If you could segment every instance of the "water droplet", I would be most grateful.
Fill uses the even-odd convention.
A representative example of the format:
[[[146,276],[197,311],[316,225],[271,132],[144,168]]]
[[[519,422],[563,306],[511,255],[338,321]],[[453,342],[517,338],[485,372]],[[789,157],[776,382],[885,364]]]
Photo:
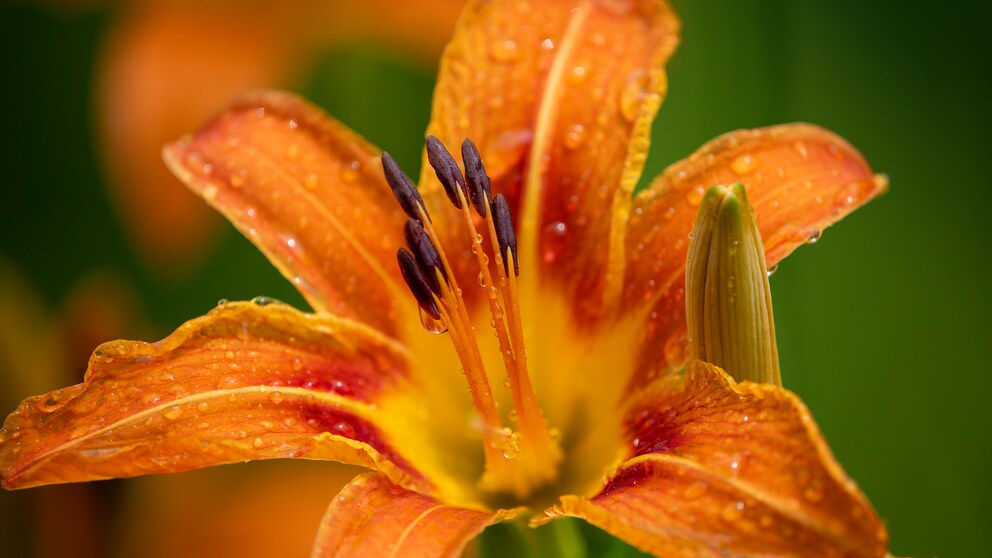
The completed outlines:
[[[824,491],[821,483],[817,481],[813,481],[804,491],[804,497],[812,503],[819,503],[824,497]]]
[[[570,149],[575,149],[582,145],[585,135],[585,127],[580,123],[576,123],[570,127],[564,139],[565,146]]]
[[[332,433],[341,436],[348,438],[354,438],[355,434],[354,428],[348,423],[343,421],[335,424],[332,428]]]
[[[177,420],[183,413],[183,409],[179,404],[168,406],[163,412],[163,415],[166,419],[171,420]]]
[[[359,161],[355,160],[349,164],[341,166],[340,174],[342,181],[346,183],[352,183],[358,179],[361,165]]]
[[[205,401],[201,401],[197,406],[197,410],[200,412],[206,412],[209,408],[209,403]]]
[[[433,334],[442,334],[447,332],[447,326],[443,318],[435,319],[421,309],[419,309],[421,322],[426,331]]]
[[[293,359],[292,364],[292,370],[298,372],[302,370],[303,366],[301,359],[297,357]]]
[[[515,60],[519,55],[516,42],[507,38],[506,40],[499,40],[494,43],[491,53],[494,60],[501,62],[509,62]]]
[[[621,114],[628,122],[633,122],[640,112],[642,103],[649,88],[649,75],[645,70],[638,68],[629,74],[621,90],[618,102]]]
[[[213,200],[217,197],[218,190],[216,186],[211,184],[203,188],[202,193],[202,197],[208,202]]]
[[[545,262],[551,263],[557,260],[564,248],[566,239],[567,226],[563,221],[558,221],[549,224],[544,227],[542,235],[541,244],[543,251],[542,255]]]
[[[699,206],[705,194],[705,190],[702,185],[698,185],[688,191],[686,195],[686,198],[689,204],[695,207]]]
[[[255,437],[252,443],[253,447],[257,448],[261,448],[264,444],[264,440],[260,437]]]
[[[806,241],[809,244],[814,244],[818,242],[822,236],[822,230],[816,230],[811,232],[809,236]]]
[[[275,391],[270,394],[269,400],[274,404],[280,404],[284,399],[283,394],[279,391]]]
[[[512,432],[509,428],[504,428],[504,432],[506,437],[502,446],[501,449],[503,457],[511,460],[516,458],[520,452],[520,448],[519,441],[520,437],[519,433]]]
[[[778,269],[778,264],[775,265],[767,269],[767,277],[771,277]]]
[[[752,173],[758,166],[758,160],[750,154],[742,154],[734,159],[731,165],[731,169],[738,175],[746,175]]]
[[[725,506],[721,512],[721,516],[725,521],[734,522],[740,519],[743,515],[745,507],[744,502],[740,501],[738,502],[729,504]]]
[[[248,173],[248,171],[246,168],[242,168],[230,176],[230,182],[231,186],[235,188],[239,188],[245,184]]]
[[[578,85],[582,83],[587,79],[588,71],[585,65],[575,65],[567,75],[566,78],[569,83],[573,85]]]
[[[700,497],[706,492],[708,488],[707,484],[701,481],[696,481],[685,490],[684,495],[685,499],[695,499]]]
[[[835,203],[840,206],[847,207],[851,206],[858,200],[861,188],[859,183],[855,182],[852,182],[845,187],[838,191],[835,197]]]
[[[512,385],[512,383],[509,377],[504,377],[503,381],[503,385],[506,389],[510,389]]]

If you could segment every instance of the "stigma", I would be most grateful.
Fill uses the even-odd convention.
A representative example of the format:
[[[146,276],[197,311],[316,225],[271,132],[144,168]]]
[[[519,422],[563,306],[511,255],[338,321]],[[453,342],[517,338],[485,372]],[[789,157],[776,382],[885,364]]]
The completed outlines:
[[[492,392],[469,307],[422,198],[417,189],[388,153],[382,155],[384,175],[399,205],[409,218],[404,228],[406,247],[398,248],[397,259],[402,276],[420,309],[422,323],[429,332],[447,334],[461,363],[475,410],[480,418],[485,468],[479,483],[481,490],[493,494],[525,498],[557,479],[562,452],[543,416],[528,371],[517,284],[520,272],[515,231],[509,206],[503,194],[492,195],[490,181],[476,146],[467,138],[460,148],[464,170],[438,138],[431,136],[426,141],[427,158],[447,196],[462,221],[478,266],[479,281],[470,288],[482,288],[493,332],[496,337],[513,407],[507,416],[516,418],[517,431],[505,425]]]

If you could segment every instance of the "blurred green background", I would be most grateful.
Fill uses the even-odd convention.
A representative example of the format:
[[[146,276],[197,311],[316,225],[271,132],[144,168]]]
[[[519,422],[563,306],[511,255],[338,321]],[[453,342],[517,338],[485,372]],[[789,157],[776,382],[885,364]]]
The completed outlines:
[[[647,178],[711,138],[732,129],[806,120],[835,130],[860,149],[876,170],[890,175],[891,191],[827,232],[815,246],[805,246],[781,265],[772,283],[785,384],[809,404],[835,454],[889,524],[892,554],[919,556],[982,556],[991,545],[992,367],[977,349],[992,347],[989,221],[992,108],[992,3],[959,1],[946,3],[785,0],[754,2],[680,0],[673,2],[684,23],[683,43],[669,66],[670,91],[656,124]],[[97,63],[106,31],[117,19],[120,5],[4,5],[0,9],[0,51],[3,194],[0,259],[37,290],[54,315],[77,283],[96,270],[112,273],[136,292],[141,335],[154,340],[224,299],[242,299],[264,294],[302,305],[300,297],[248,242],[227,225],[199,262],[162,270],[140,255],[109,199],[95,120]],[[365,39],[337,42],[317,50],[290,85],[392,154],[409,170],[416,170],[437,62]],[[20,493],[0,493],[0,540],[26,541],[28,499]],[[0,381],[5,414],[28,393],[15,393],[17,383]],[[86,362],[76,359],[66,384],[79,381]],[[7,329],[17,329],[17,315],[0,315]]]

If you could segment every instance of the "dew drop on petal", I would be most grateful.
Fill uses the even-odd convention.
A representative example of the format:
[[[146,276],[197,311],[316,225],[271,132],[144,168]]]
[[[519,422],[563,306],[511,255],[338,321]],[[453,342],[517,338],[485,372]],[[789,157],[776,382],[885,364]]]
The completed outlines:
[[[350,438],[354,438],[355,434],[354,428],[348,423],[343,421],[335,424],[332,428],[332,433],[343,437]]]
[[[585,129],[584,125],[580,123],[576,123],[569,128],[565,136],[564,141],[565,146],[569,149],[576,149],[581,146],[585,138]]]
[[[705,194],[705,190],[702,185],[698,185],[687,191],[686,198],[689,204],[695,207],[699,206]]]
[[[183,413],[183,409],[180,405],[176,404],[168,407],[164,410],[163,415],[166,419],[171,420],[176,420],[180,418]]]
[[[556,261],[559,257],[564,248],[567,231],[567,225],[561,221],[548,224],[543,228],[541,241],[543,261],[550,263]]]
[[[743,515],[745,507],[744,502],[740,501],[739,502],[727,504],[721,511],[721,517],[728,522],[734,522],[740,519]]]
[[[753,156],[749,154],[742,154],[734,159],[731,165],[731,169],[738,175],[746,175],[752,173],[758,166],[758,160]]]
[[[519,53],[516,42],[510,39],[498,40],[493,44],[491,51],[492,58],[499,62],[510,62],[517,59]]]
[[[645,70],[638,68],[628,75],[620,93],[618,101],[621,115],[629,122],[633,122],[641,111],[642,102],[649,87],[649,75]]]
[[[359,175],[359,172],[361,165],[359,161],[355,160],[348,164],[341,167],[340,175],[343,182],[348,183],[352,183],[356,181]]]
[[[696,481],[687,488],[684,493],[684,497],[689,500],[698,498],[702,496],[706,492],[708,488],[707,484],[701,481]]]

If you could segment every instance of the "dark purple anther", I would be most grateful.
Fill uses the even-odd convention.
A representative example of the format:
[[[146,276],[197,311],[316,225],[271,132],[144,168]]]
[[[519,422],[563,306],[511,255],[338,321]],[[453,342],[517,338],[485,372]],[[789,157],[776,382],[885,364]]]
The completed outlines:
[[[468,189],[473,206],[480,216],[485,216],[487,206],[491,199],[491,191],[490,180],[485,171],[481,157],[474,143],[467,138],[462,145],[462,156],[465,169],[465,176]]]
[[[437,275],[437,270],[441,270],[442,276],[447,278],[441,259],[428,234],[419,221],[411,219],[407,221],[404,230],[406,241],[430,287],[433,293],[440,295],[441,291]]]
[[[457,163],[439,139],[434,136],[428,136],[426,145],[429,163],[434,169],[438,178],[451,202],[458,208],[462,208],[458,193],[459,189],[466,196],[465,182]]]
[[[397,253],[397,258],[402,275],[410,290],[421,308],[436,320],[440,319],[441,315],[433,297],[428,283],[423,273],[420,269],[414,256],[406,249],[400,248]]]
[[[381,158],[385,177],[394,195],[403,211],[410,217],[419,221],[421,217],[421,210],[426,214],[426,207],[421,196],[414,185],[401,169],[393,158],[384,151]]]
[[[514,275],[519,276],[519,266],[517,252],[517,244],[511,214],[505,198],[502,194],[497,194],[493,200],[492,206],[493,218],[493,222],[499,246],[501,256],[507,273],[510,271],[507,259],[506,250],[510,248],[514,265]]]

